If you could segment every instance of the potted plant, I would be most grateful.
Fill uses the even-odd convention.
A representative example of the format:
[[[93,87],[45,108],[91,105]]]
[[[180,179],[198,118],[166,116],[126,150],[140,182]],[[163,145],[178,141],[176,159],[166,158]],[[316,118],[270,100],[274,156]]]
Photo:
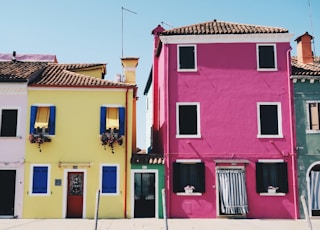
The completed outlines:
[[[272,194],[276,193],[276,192],[279,187],[269,186],[268,187],[268,193],[272,193]]]
[[[114,155],[114,144],[117,143],[120,145],[124,144],[123,143],[123,137],[119,134],[119,130],[115,129],[108,129],[105,133],[101,134],[100,138],[101,142],[101,143],[104,147],[105,150],[107,145],[111,148],[111,150]]]
[[[189,194],[193,193],[193,192],[195,188],[195,187],[191,185],[188,185],[184,187],[185,193]]]
[[[38,144],[39,151],[41,152],[41,144],[43,144],[45,142],[51,142],[51,139],[48,137],[42,134],[37,134],[39,135],[34,134],[30,134],[29,136],[29,140],[31,144],[32,143]]]

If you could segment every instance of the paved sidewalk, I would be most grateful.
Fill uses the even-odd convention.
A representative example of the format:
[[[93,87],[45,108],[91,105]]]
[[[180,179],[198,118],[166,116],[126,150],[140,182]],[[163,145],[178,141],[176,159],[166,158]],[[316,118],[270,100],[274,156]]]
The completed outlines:
[[[287,229],[292,230],[310,230],[308,223],[305,219],[293,220],[271,220],[249,219],[168,219],[168,230],[210,230],[214,229],[225,230],[285,230]],[[68,230],[95,230],[95,220],[91,219],[0,219],[0,230]],[[162,219],[102,219],[98,221],[97,230],[165,230],[166,228],[165,221]],[[311,220],[313,230],[317,230],[320,229],[320,219],[315,220]]]

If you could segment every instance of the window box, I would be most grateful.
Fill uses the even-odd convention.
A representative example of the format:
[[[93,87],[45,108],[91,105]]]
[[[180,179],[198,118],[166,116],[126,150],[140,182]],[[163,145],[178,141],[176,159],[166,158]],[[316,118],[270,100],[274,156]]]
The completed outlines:
[[[39,151],[41,152],[41,144],[43,144],[45,142],[51,142],[51,139],[48,137],[42,134],[37,135],[31,134],[30,133],[29,138],[30,143],[34,144],[38,144]]]
[[[101,143],[104,147],[106,150],[106,145],[108,145],[111,149],[113,154],[114,152],[114,144],[118,143],[116,144],[122,145],[123,143],[123,138],[119,133],[119,131],[115,129],[113,130],[109,129],[108,131],[102,134],[101,133],[100,141],[101,139]]]

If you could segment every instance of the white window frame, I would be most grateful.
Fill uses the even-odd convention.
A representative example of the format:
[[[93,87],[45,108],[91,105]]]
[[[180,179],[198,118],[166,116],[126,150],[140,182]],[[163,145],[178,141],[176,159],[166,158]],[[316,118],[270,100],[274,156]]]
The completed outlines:
[[[310,120],[311,118],[309,112],[309,104],[313,103],[317,103],[320,107],[320,100],[310,100],[306,101],[306,115],[307,121],[306,125],[307,125],[306,129],[306,133],[309,134],[320,133],[320,129],[318,130],[314,130],[310,129],[310,122],[311,124]],[[320,123],[320,118],[319,121]]]
[[[260,71],[276,71],[278,70],[277,65],[278,67],[277,62],[277,53],[276,44],[256,44],[256,50],[257,66],[257,70]],[[259,47],[262,46],[273,46],[274,50],[274,57],[275,67],[273,68],[260,68],[259,65],[260,61],[259,56]]]
[[[19,120],[20,114],[21,112],[19,107],[0,107],[0,129],[1,131],[2,111],[5,110],[17,110],[17,121],[16,136],[8,137],[4,136],[0,136],[0,138],[14,138],[21,137],[20,132],[20,118]]]
[[[282,114],[281,103],[279,102],[258,102],[257,105],[257,114],[258,132],[257,137],[260,138],[283,138],[282,123]],[[261,130],[260,115],[260,106],[262,105],[275,105],[277,106],[278,124],[278,135],[269,135],[261,134]]]
[[[196,72],[197,70],[197,46],[194,44],[185,44],[181,45],[177,45],[177,68],[178,72]],[[181,69],[180,66],[180,59],[179,61],[180,55],[180,47],[194,47],[194,67],[195,65],[194,69]]]
[[[100,164],[100,186],[101,196],[116,196],[120,194],[120,165],[118,164]],[[116,173],[116,192],[114,193],[103,193],[102,191],[102,187],[103,171],[103,167],[116,167],[117,172]]]
[[[201,136],[200,119],[200,103],[198,102],[177,102],[176,105],[176,138],[200,138]],[[196,105],[197,107],[197,134],[193,135],[181,135],[179,132],[179,106],[181,105]]]
[[[31,164],[30,167],[30,176],[29,191],[29,195],[32,196],[49,196],[50,194],[50,187],[51,169],[51,165],[49,164]],[[33,181],[34,167],[46,167],[48,168],[47,181],[47,192],[45,193],[33,193]]]

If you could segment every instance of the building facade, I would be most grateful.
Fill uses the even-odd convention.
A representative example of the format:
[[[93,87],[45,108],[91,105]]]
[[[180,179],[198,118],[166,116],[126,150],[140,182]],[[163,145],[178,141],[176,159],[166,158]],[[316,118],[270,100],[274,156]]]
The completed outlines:
[[[153,146],[155,152],[163,153],[165,158],[165,180],[167,212],[168,217],[177,218],[219,218],[223,217],[266,218],[278,218],[293,219],[299,217],[296,163],[295,136],[292,93],[290,51],[290,40],[292,36],[287,29],[225,22],[215,20],[208,22],[167,30],[159,26],[154,29],[153,92],[154,111],[153,118]]]

